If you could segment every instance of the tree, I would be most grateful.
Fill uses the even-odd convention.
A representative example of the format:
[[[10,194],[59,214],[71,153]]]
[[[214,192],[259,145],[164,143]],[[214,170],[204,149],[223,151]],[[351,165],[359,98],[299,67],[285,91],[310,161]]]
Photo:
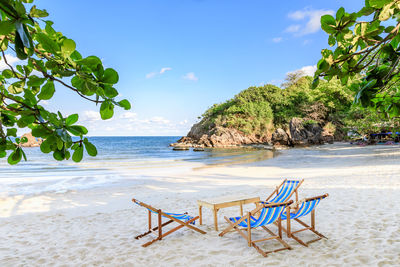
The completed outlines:
[[[75,42],[53,28],[53,21],[43,19],[48,16],[47,10],[42,10],[31,4],[34,0],[0,0],[0,50],[1,56],[8,68],[2,71],[0,75],[0,157],[6,157],[8,152],[8,163],[17,164],[21,159],[26,157],[20,145],[27,140],[17,138],[17,129],[30,128],[33,136],[45,139],[39,148],[44,153],[53,153],[53,157],[57,160],[69,159],[72,151],[72,160],[78,162],[82,160],[84,148],[90,156],[96,156],[97,152],[96,147],[83,137],[88,133],[86,127],[74,124],[78,121],[78,114],[64,116],[61,112],[53,113],[49,111],[42,105],[43,101],[51,99],[55,92],[55,84],[57,83],[88,101],[100,106],[100,115],[103,120],[110,119],[113,115],[115,106],[119,106],[127,110],[131,107],[128,100],[117,101],[118,91],[113,87],[119,80],[118,73],[112,68],[104,68],[100,59],[95,56],[84,57],[77,51]],[[21,60],[18,65],[14,66],[7,61],[7,55],[15,55]],[[73,139],[72,136],[77,136],[80,140]]]
[[[339,78],[343,85],[347,84],[349,79],[361,74],[362,78],[357,82],[352,84],[351,88],[355,93],[355,103],[389,117],[394,117],[400,115],[400,89],[399,85],[400,77],[400,37],[399,33],[400,23],[400,0],[366,0],[365,5],[360,11],[348,14],[342,6],[336,13],[336,17],[325,15],[321,17],[321,28],[329,34],[328,43],[333,49],[322,49],[322,59],[318,62],[313,84],[314,88],[319,83],[320,77],[324,77],[328,81],[335,77]]]

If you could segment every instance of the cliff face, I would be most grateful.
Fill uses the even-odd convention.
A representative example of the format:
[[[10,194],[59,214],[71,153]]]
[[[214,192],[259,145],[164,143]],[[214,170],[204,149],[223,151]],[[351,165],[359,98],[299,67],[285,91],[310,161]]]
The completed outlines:
[[[205,147],[227,147],[252,144],[268,143],[270,139],[270,134],[268,137],[268,132],[262,136],[254,135],[256,134],[247,135],[240,131],[236,129],[232,128],[226,128],[219,126],[214,125],[208,129],[203,126],[202,122],[193,125],[186,137],[183,137],[177,142],[182,144]]]
[[[322,144],[325,142],[331,142],[335,139],[332,134],[326,131],[317,123],[311,123],[305,124],[305,120],[300,118],[292,118],[286,131],[281,128],[276,129],[273,133],[267,131],[262,135],[257,135],[253,134],[247,135],[237,129],[229,128],[213,125],[208,129],[204,127],[204,122],[202,121],[193,125],[186,137],[182,137],[176,144],[171,144],[175,146],[183,145],[197,147],[228,147],[245,145],[258,144],[281,146],[299,146],[315,144]]]

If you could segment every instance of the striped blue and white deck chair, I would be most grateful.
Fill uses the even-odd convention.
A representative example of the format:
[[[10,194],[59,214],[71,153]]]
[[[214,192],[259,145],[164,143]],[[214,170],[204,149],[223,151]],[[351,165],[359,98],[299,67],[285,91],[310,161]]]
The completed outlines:
[[[246,215],[239,217],[233,217],[229,218],[225,217],[225,219],[230,225],[218,235],[222,236],[234,229],[244,238],[247,240],[249,247],[253,247],[261,254],[265,257],[270,253],[292,248],[282,239],[281,215],[285,210],[287,206],[293,203],[292,199],[291,201],[282,203],[260,204],[253,210]],[[268,251],[264,251],[255,243],[265,241],[272,240],[275,239],[283,245],[283,247],[275,250]],[[265,238],[256,240],[252,240],[251,230],[259,227],[265,231],[272,236]],[[278,234],[276,234],[266,227],[266,226],[277,222],[278,228]],[[256,218],[255,216],[259,214]],[[247,231],[247,234],[244,232]]]
[[[156,234],[156,238],[142,245],[144,247],[146,247],[172,233],[184,227],[186,227],[202,234],[206,234],[207,233],[193,226],[195,222],[199,217],[199,216],[194,217],[190,216],[186,213],[170,213],[164,212],[160,209],[157,209],[149,205],[139,201],[135,199],[132,199],[133,202],[147,209],[148,211],[148,231],[135,237],[135,239],[139,239],[151,233]],[[173,222],[179,223],[179,226],[169,230],[163,234],[162,228]],[[152,228],[152,213],[157,214],[158,220],[158,226]],[[162,221],[162,217],[168,218],[169,220],[163,223]]]
[[[298,189],[301,185],[303,183],[304,179],[300,180],[291,180],[285,179],[271,194],[265,201],[267,203],[280,203],[288,201],[292,196],[294,193],[297,201],[298,201]]]
[[[281,214],[281,220],[286,220],[287,224],[286,230],[284,229],[288,237],[292,238],[301,244],[307,247],[311,243],[319,240],[326,237],[320,233],[315,229],[315,210],[318,205],[322,199],[328,197],[328,193],[324,195],[318,196],[310,198],[307,198],[299,202],[296,206],[298,207],[293,210],[289,205],[286,209],[286,213]],[[318,238],[305,242],[300,239],[295,235],[293,235],[306,230],[310,230],[311,231],[318,236]],[[297,222],[305,228],[299,229],[301,230],[292,231],[291,226],[291,219]],[[309,213],[311,217],[311,226],[310,226],[298,218],[307,216]]]

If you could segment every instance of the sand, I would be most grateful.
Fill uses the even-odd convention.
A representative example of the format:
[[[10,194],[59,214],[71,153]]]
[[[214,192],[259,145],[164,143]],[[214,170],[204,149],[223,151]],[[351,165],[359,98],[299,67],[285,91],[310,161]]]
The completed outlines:
[[[240,165],[211,168],[202,168],[164,176],[150,174],[137,180],[136,185],[122,188],[118,187],[67,192],[63,194],[50,193],[32,196],[17,196],[0,199],[0,266],[223,266],[265,266],[269,265],[290,266],[389,266],[398,265],[400,260],[400,150],[398,145],[358,147],[345,144],[334,144],[311,148],[283,150],[277,158],[247,165]],[[204,235],[187,230],[181,230],[146,248],[141,247],[142,242],[150,239],[135,240],[134,236],[146,230],[146,211],[129,201],[132,197],[169,211],[187,211],[191,214],[197,214],[196,199],[243,194],[259,196],[264,199],[284,177],[305,179],[300,192],[300,198],[329,193],[329,197],[321,202],[316,213],[317,230],[330,238],[313,243],[307,249],[292,239],[284,238],[294,249],[271,254],[265,259],[254,249],[248,247],[244,239],[236,233],[229,233],[223,237],[218,237],[218,232],[214,231],[211,211],[203,208],[204,225],[198,227],[208,232]],[[219,214],[220,228],[224,227],[223,216],[238,216],[238,207],[221,210]],[[275,241],[261,244],[264,249],[275,248]],[[315,237],[305,232],[298,236],[306,240]],[[249,210],[254,207],[248,204],[244,210]]]

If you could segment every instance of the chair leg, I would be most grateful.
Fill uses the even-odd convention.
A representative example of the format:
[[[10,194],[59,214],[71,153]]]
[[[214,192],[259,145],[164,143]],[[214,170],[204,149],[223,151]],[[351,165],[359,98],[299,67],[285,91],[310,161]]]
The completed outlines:
[[[327,237],[326,237],[317,231],[315,229],[315,216],[314,219],[312,214],[311,217],[311,225],[313,226],[310,226],[304,222],[297,218],[293,219],[300,224],[306,228],[298,230],[299,231],[305,230],[309,230],[313,232],[314,234],[318,235],[318,238],[311,240],[306,242],[295,236],[292,232],[290,237],[292,238],[302,245],[306,247],[311,243],[321,240],[322,238],[326,238],[327,240]]]
[[[152,240],[142,245],[144,247],[146,247],[163,238],[176,231],[186,226],[187,225],[180,225],[164,233]],[[186,222],[188,224],[200,218],[197,216]],[[163,224],[161,225],[164,226],[174,221],[172,220],[171,220]]]
[[[139,239],[151,233],[154,233],[157,229],[158,231],[158,226],[155,227],[146,232],[135,237],[135,239]],[[173,222],[174,221],[170,220],[162,224],[162,228],[163,227]]]
[[[159,225],[158,232],[158,237],[161,241],[162,237],[162,221],[161,210],[158,210],[158,227]]]
[[[271,253],[280,251],[288,249],[290,250],[292,249],[290,245],[285,242],[284,240],[279,237],[279,234],[277,235],[270,230],[266,227],[264,226],[260,226],[273,237],[264,239],[258,240],[256,240],[252,242],[253,247],[262,255],[265,257],[267,257],[267,255]],[[267,251],[263,251],[254,243],[268,240],[270,239],[275,239],[283,245],[283,247],[275,250]]]
[[[250,248],[252,243],[251,238],[251,225],[250,221],[251,217],[251,213],[249,211],[248,213],[247,224],[247,229],[248,241],[248,245]]]

